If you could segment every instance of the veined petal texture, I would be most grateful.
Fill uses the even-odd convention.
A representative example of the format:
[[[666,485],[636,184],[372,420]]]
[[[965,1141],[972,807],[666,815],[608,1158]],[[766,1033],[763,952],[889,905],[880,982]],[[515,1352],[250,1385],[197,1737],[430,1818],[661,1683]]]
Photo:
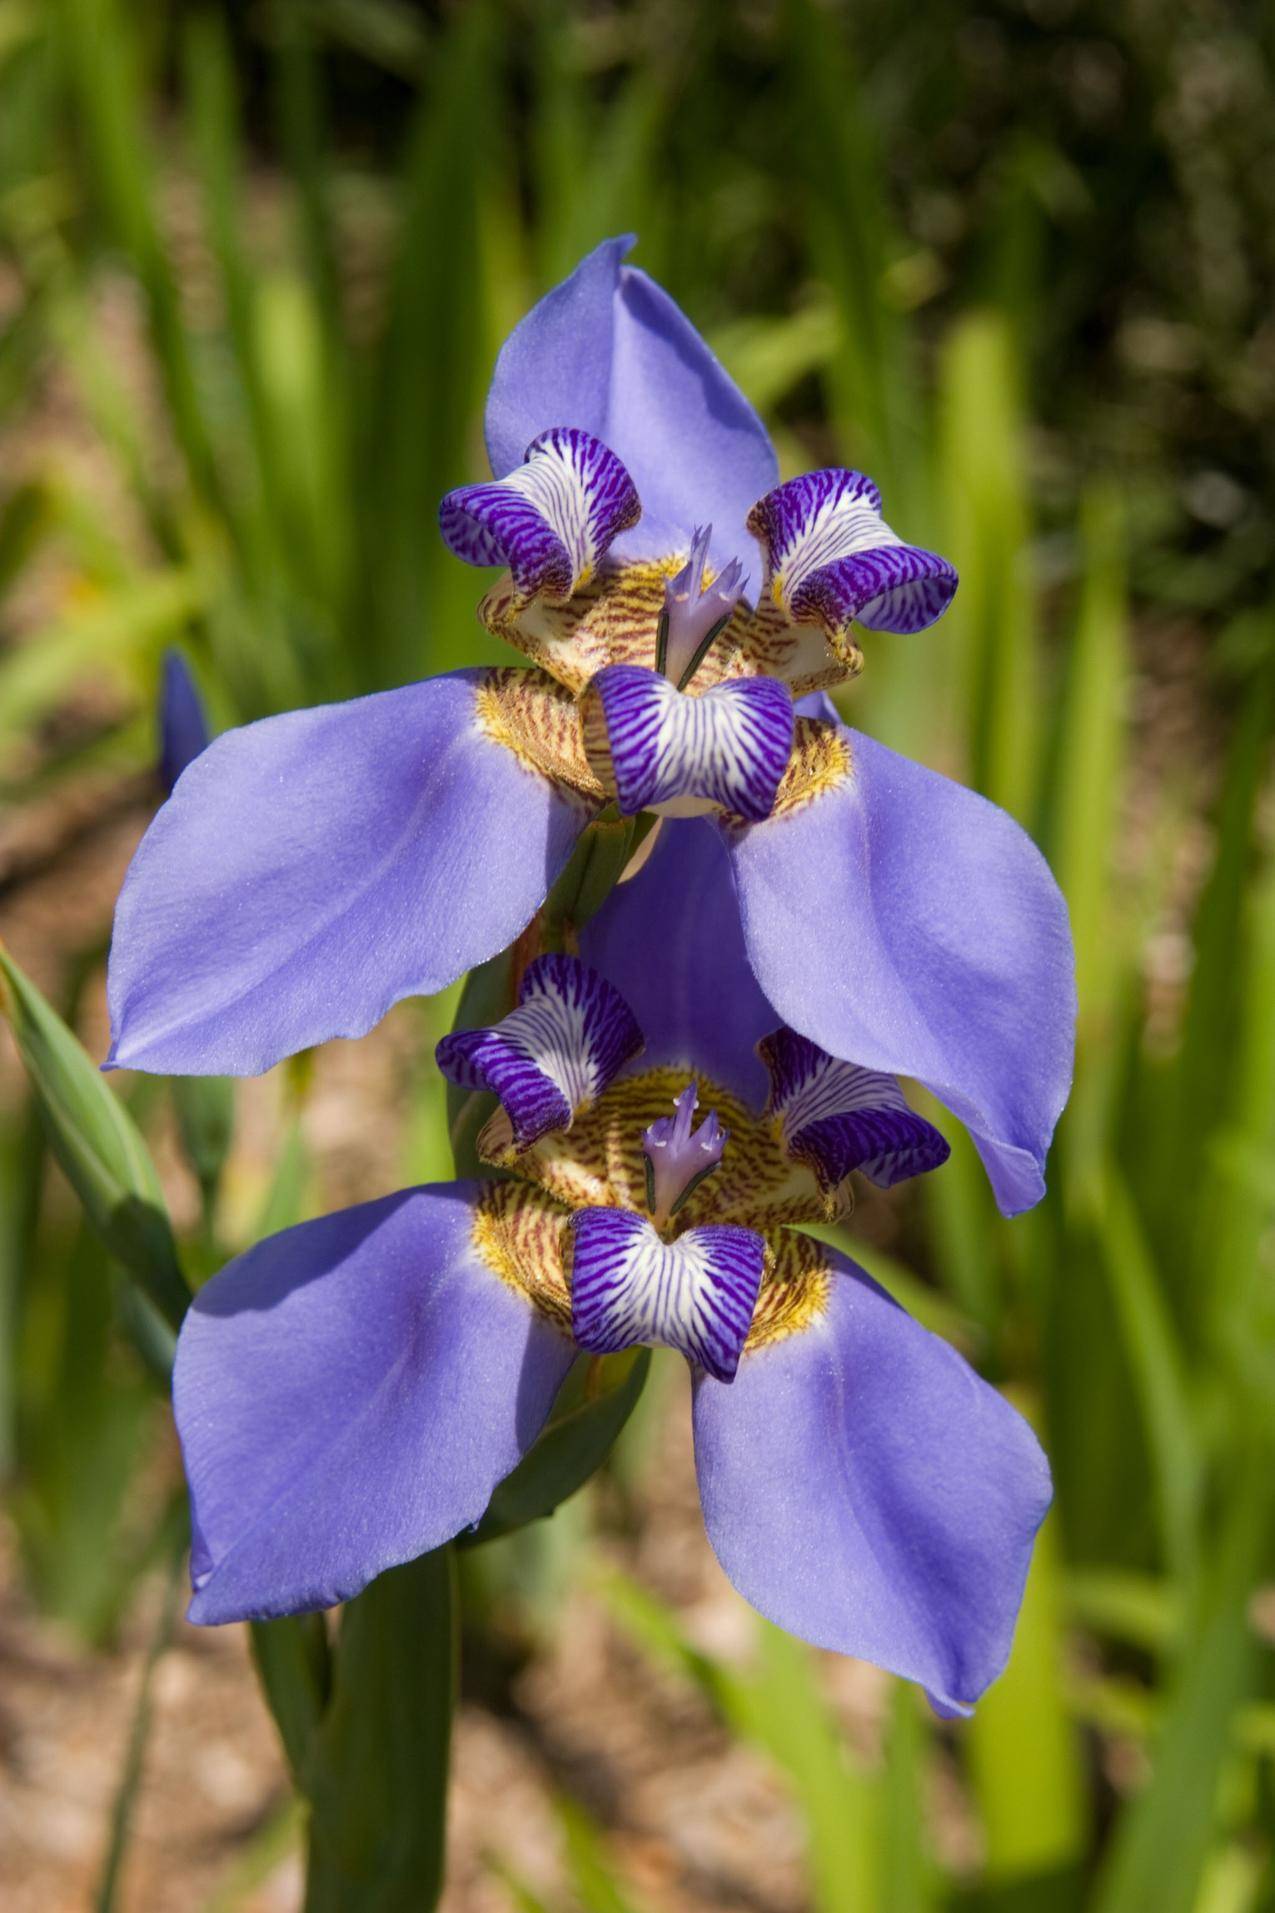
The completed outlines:
[[[955,594],[958,574],[950,563],[935,554],[906,544],[883,520],[878,487],[860,473],[841,469],[827,469],[797,477],[772,490],[753,507],[747,522],[766,552],[768,589],[795,622],[821,623],[834,645],[844,641],[854,620],[871,629],[899,632],[919,631],[939,618]]]
[[[603,442],[577,427],[556,427],[538,436],[527,449],[525,461],[503,478],[449,492],[440,508],[440,529],[449,548],[466,562],[477,565],[508,565],[518,594],[527,599],[541,592],[553,601],[565,601],[589,578],[618,533],[636,523],[642,513],[637,493],[620,459]]]
[[[379,1573],[443,1543],[480,1518],[496,1485],[513,1468],[539,1432],[575,1353],[569,1340],[483,1259],[475,1245],[474,1206],[479,1184],[452,1184],[407,1191],[303,1224],[261,1242],[215,1276],[196,1296],[180,1336],[174,1374],[174,1406],[192,1497],[192,1620],[210,1623],[299,1612],[349,1599]]]
[[[798,795],[763,823],[727,832],[749,960],[764,994],[787,1024],[832,1055],[874,1071],[919,1079],[962,1120],[979,1148],[1002,1211],[1011,1214],[1035,1204],[1044,1192],[1043,1166],[1050,1139],[1070,1086],[1075,1018],[1074,964],[1065,904],[1045,861],[1021,827],[988,801],[854,731],[827,734],[841,753],[809,795]]]
[[[550,953],[534,959],[523,975],[517,1008],[492,1028],[453,1032],[438,1043],[435,1057],[444,1076],[462,1086],[490,1090],[499,1097],[510,1120],[514,1144],[521,1150],[549,1131],[568,1127],[575,1113],[599,1094],[642,1046],[642,1034],[622,996],[592,968],[568,954]]]
[[[920,1327],[854,1265],[830,1249],[823,1301],[795,1330],[747,1350],[729,1387],[705,1374],[695,1378],[695,1449],[702,1504],[710,1541],[728,1577],[749,1602],[772,1621],[816,1645],[866,1659],[923,1685],[942,1712],[966,1712],[1006,1664],[1035,1534],[1051,1500],[1047,1464],[1028,1425],[950,1346]]]
[[[761,1283],[765,1251],[762,1237],[748,1229],[724,1224],[695,1228],[666,1243],[647,1218],[619,1208],[591,1208],[575,1212],[571,1219],[574,1241],[571,1278],[573,1335],[581,1348],[594,1353],[608,1353],[646,1342],[679,1349],[691,1362],[726,1383],[735,1375]]]
[[[786,1149],[792,1156],[810,1164],[824,1189],[833,1189],[856,1169],[883,1188],[940,1166],[950,1154],[948,1143],[932,1125],[910,1108],[896,1078],[833,1057],[794,1031],[782,1027],[759,1042],[759,1053],[772,1078],[768,1111],[779,1117]]]
[[[221,735],[187,770],[135,853],[117,908],[108,983],[115,1065],[166,1072],[252,1074],[329,1037],[363,1035],[404,995],[434,992],[509,944],[530,919],[563,867],[591,811],[577,795],[530,765],[483,715],[492,673],[472,669],[346,703],[273,717]]]
[[[642,503],[642,521],[616,541],[617,555],[660,555],[683,548],[693,526],[712,523],[711,558],[717,568],[753,550],[745,523],[751,504],[774,486],[779,474],[773,448],[757,414],[669,295],[641,271],[622,264],[633,239],[616,237],[601,244],[531,310],[506,341],[498,359],[487,405],[486,436],[493,472],[501,478],[521,464],[525,447],[541,433],[559,424],[580,427],[610,447],[629,472]]]
[[[721,683],[697,695],[680,691],[662,674],[639,666],[617,665],[605,668],[593,679],[586,705],[586,745],[602,780],[608,767],[621,810],[632,815],[642,809],[666,807],[673,814],[718,806],[750,819],[764,818],[771,810],[791,752],[794,723],[792,699],[785,685],[768,677],[741,678]],[[600,706],[605,737],[605,763],[597,723],[589,721],[594,698]]]

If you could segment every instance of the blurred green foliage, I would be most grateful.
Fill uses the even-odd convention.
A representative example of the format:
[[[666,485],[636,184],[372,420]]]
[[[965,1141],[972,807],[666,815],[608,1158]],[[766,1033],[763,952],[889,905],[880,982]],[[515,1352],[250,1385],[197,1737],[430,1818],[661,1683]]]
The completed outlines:
[[[1083,1005],[1076,1082],[1040,1210],[1003,1224],[965,1142],[904,1211],[900,1252],[864,1254],[875,1274],[961,1345],[1038,1420],[1058,1481],[1011,1668],[970,1725],[941,1728],[899,1692],[875,1762],[843,1747],[806,1651],[765,1630],[747,1674],[697,1653],[648,1593],[607,1573],[600,1592],[643,1651],[700,1689],[733,1732],[761,1747],[792,1790],[808,1830],[811,1903],[822,1909],[1258,1913],[1275,1909],[1275,1693],[1270,1614],[1275,1357],[1275,894],[1269,812],[1275,669],[1271,574],[1275,84],[1269,10],[1060,0],[679,5],[293,0],[246,8],[88,0],[0,0],[0,419],[11,451],[0,477],[0,785],[10,801],[42,799],[91,772],[135,780],[151,759],[150,706],[163,646],[184,642],[222,723],[393,683],[486,656],[471,580],[434,535],[438,494],[481,471],[480,398],[497,343],[528,302],[609,231],[638,230],[641,262],[669,285],[771,419],[788,468],[837,457],[879,477],[892,521],[955,558],[964,582],[951,616],[919,639],[880,639],[852,696],[857,722],[983,788],[1035,831],[1069,896]],[[0,1161],[0,1445],[36,1598],[97,1640],[108,1636],[136,1577],[169,1549],[171,1512],[143,1490],[159,1412],[146,1325],[121,1308],[118,1267],[68,1213],[34,1108],[7,1115]],[[547,1626],[535,1579],[572,1570],[518,1536],[465,1558],[474,1615],[520,1602]],[[182,1257],[197,1277],[244,1236],[219,1198],[228,1112],[186,1110],[206,1212]],[[636,1907],[583,1804],[563,1802],[566,1862],[581,1906]],[[982,1859],[945,1867],[925,1807],[935,1761],[958,1763]],[[299,1073],[261,1226],[281,1226],[313,1204]],[[431,1078],[406,1122],[405,1173],[442,1173],[442,1092]],[[64,716],[86,674],[111,688],[107,718]],[[73,1021],[97,948],[73,951],[60,1009]],[[566,1535],[576,1566],[588,1535],[570,1509],[540,1533]],[[616,1470],[641,1467],[642,1413],[622,1435]]]

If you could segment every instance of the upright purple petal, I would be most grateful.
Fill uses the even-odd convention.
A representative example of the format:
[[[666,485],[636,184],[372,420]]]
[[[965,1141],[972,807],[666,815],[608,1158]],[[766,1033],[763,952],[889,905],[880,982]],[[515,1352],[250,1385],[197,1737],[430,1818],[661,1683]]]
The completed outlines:
[[[920,1079],[961,1119],[980,1150],[1001,1209],[1014,1214],[1041,1199],[1046,1151],[1070,1086],[1075,1012],[1074,966],[1065,903],[1039,851],[1015,822],[986,800],[856,732],[842,730],[849,763],[811,796],[780,805],[769,820],[729,835],[747,950],[761,989],[785,1022],[826,1051],[870,1070]]]
[[[438,1043],[435,1054],[441,1072],[455,1084],[494,1091],[509,1116],[514,1145],[522,1150],[546,1133],[569,1126],[575,1113],[602,1092],[626,1063],[642,1049],[642,1033],[623,998],[599,973],[569,954],[549,953],[532,960],[522,978],[517,1007],[492,1028],[452,1032]]]
[[[585,804],[518,754],[484,713],[497,674],[465,670],[395,691],[268,719],[222,735],[192,764],[153,823],[134,858],[117,907],[108,986],[113,1031],[112,1064],[164,1072],[252,1074],[329,1037],[363,1035],[404,995],[436,991],[507,945],[528,922],[564,865],[589,813]]]
[[[174,1376],[175,1411],[192,1495],[192,1620],[205,1623],[268,1617],[329,1606],[353,1596],[379,1573],[440,1545],[480,1518],[494,1489],[536,1439],[574,1355],[572,1343],[482,1259],[474,1245],[474,1183],[408,1191],[303,1224],[259,1243],[213,1278],[193,1302],[179,1340]]]
[[[754,1047],[775,1026],[776,1012],[763,995],[748,961],[729,858],[715,827],[707,821],[662,821],[653,853],[635,876],[620,884],[581,932],[581,955],[617,988],[629,1004],[645,1036],[644,1066],[668,1062],[698,1068],[758,1111],[766,1100],[767,1076]]]
[[[666,1243],[647,1218],[616,1207],[579,1210],[570,1218],[575,1240],[572,1258],[572,1328],[578,1346],[592,1353],[607,1353],[645,1343],[678,1348],[691,1363],[726,1384],[735,1374],[757,1300],[765,1254],[763,1238],[751,1230],[731,1225],[711,1225],[690,1230]]]
[[[733,679],[696,694],[680,691],[665,677],[651,669],[623,664],[606,667],[591,681],[590,694],[600,705],[602,721],[589,749],[604,782],[615,789],[621,811],[632,816],[646,807],[684,816],[718,806],[753,820],[769,815],[790,757],[794,724],[792,700],[784,684],[765,676]]]
[[[1051,1499],[1047,1464],[1028,1425],[949,1346],[919,1326],[851,1263],[831,1251],[823,1303],[801,1327],[746,1351],[729,1387],[705,1375],[696,1378],[694,1409],[696,1462],[706,1526],[719,1562],[740,1593],[767,1618],[818,1646],[865,1659],[923,1685],[942,1712],[966,1712],[1006,1664],[1034,1537]]]
[[[169,648],[164,655],[159,704],[159,777],[165,793],[170,794],[180,775],[208,745],[211,735],[202,700],[184,655],[175,648]]]
[[[633,483],[620,460],[601,441],[579,428],[557,427],[539,435],[526,449],[525,462],[502,479],[449,492],[439,511],[443,539],[457,556],[474,565],[507,564],[520,597],[529,598],[540,593],[555,601],[565,601],[590,578],[618,533],[636,523],[642,512]]]
[[[958,575],[949,561],[907,544],[882,520],[880,495],[873,482],[857,472],[829,468],[790,480],[759,500],[749,515],[749,529],[760,539],[766,554],[766,582],[773,596],[795,622],[821,623],[834,647],[847,641],[853,620],[872,630],[918,632],[940,617],[955,593]]]
[[[745,525],[750,506],[777,483],[777,464],[767,434],[755,412],[671,298],[642,272],[622,265],[632,239],[608,239],[584,259],[567,280],[547,294],[509,336],[499,356],[486,408],[486,434],[492,468],[499,479],[520,464],[526,447],[539,433],[555,425],[576,425],[610,446],[630,473],[643,505],[642,523],[616,541],[617,556],[662,553],[682,548],[695,525],[712,523],[711,557],[719,568],[734,558],[748,559],[753,547]]]

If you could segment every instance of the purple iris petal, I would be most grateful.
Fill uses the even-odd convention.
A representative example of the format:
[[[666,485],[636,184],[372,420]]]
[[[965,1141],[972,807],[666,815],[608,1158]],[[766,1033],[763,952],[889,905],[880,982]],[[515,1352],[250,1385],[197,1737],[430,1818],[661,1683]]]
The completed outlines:
[[[711,520],[713,562],[720,566],[752,549],[745,523],[751,504],[775,485],[778,464],[760,419],[673,301],[641,271],[622,266],[633,239],[608,239],[585,258],[568,279],[545,296],[507,339],[497,362],[486,411],[486,436],[493,472],[501,478],[520,464],[527,444],[550,426],[577,425],[609,445],[630,472],[643,506],[642,524],[616,541],[616,555],[660,554],[677,549],[694,526]]]
[[[834,1267],[824,1312],[803,1329],[745,1353],[731,1386],[697,1376],[694,1407],[696,1462],[706,1526],[717,1557],[739,1592],[770,1620],[819,1646],[868,1660],[922,1684],[942,1711],[966,1712],[1006,1663],[1035,1534],[1051,1499],[1047,1464],[1028,1425],[946,1344],[919,1326],[851,1263],[829,1251]]]
[[[597,674],[589,688],[601,701],[617,798],[622,812],[634,814],[642,809],[692,800],[719,805],[753,821],[770,814],[791,753],[794,721],[792,699],[783,683],[768,677],[748,677],[723,682],[698,695],[681,692],[660,673],[639,666],[612,665]]]
[[[440,529],[449,548],[466,562],[477,565],[507,564],[519,593],[529,597],[541,591],[554,600],[566,600],[590,576],[618,533],[637,522],[642,512],[633,483],[620,460],[600,440],[577,428],[559,427],[542,434],[526,449],[525,462],[501,480],[465,487],[448,494],[440,508]]]
[[[767,1077],[754,1049],[759,1039],[774,1027],[776,1015],[753,976],[745,948],[729,858],[713,824],[703,821],[662,821],[653,853],[635,876],[619,885],[581,932],[581,956],[607,976],[629,1004],[646,1038],[645,1064],[674,1063],[699,1069],[757,1110],[765,1101]]]
[[[941,1133],[909,1107],[895,1078],[834,1058],[791,1029],[781,1028],[760,1041],[759,1052],[771,1076],[770,1111],[780,1118],[785,1145],[791,1155],[810,1164],[824,1189],[833,1189],[856,1169],[884,1188],[942,1165],[951,1151]]]
[[[268,719],[222,735],[189,767],[134,857],[117,909],[108,990],[114,1037],[110,1064],[164,1072],[254,1074],[307,1045],[367,1032],[403,995],[434,992],[509,944],[530,919],[567,860],[588,812],[482,728],[476,699],[487,673],[462,671],[395,691]]]
[[[332,1605],[352,1596],[382,1571],[440,1545],[481,1517],[495,1485],[513,1468],[541,1429],[575,1352],[570,1342],[483,1262],[472,1245],[474,1183],[411,1190],[304,1224],[264,1241],[230,1264],[197,1295],[180,1335],[174,1375],[175,1410],[192,1497],[192,1620],[205,1623],[268,1617]]]
[[[164,655],[159,706],[159,777],[165,793],[169,795],[182,772],[209,745],[210,732],[201,697],[183,653],[171,647]]]
[[[770,588],[796,622],[821,622],[833,637],[844,633],[854,619],[871,629],[899,632],[920,631],[941,616],[955,593],[958,578],[954,566],[937,555],[905,544],[881,518],[881,497],[874,483],[857,472],[830,468],[794,478],[760,499],[749,516],[749,527],[764,544]]]
[[[690,1230],[668,1244],[646,1218],[616,1207],[577,1210],[570,1220],[575,1239],[572,1260],[572,1320],[575,1339],[587,1352],[606,1353],[648,1342],[676,1348],[721,1382],[729,1382],[735,1373],[756,1305],[766,1251],[761,1236],[734,1225],[712,1225]]]
[[[829,1052],[873,1070],[922,1080],[961,1119],[977,1143],[1002,1211],[1014,1214],[1041,1199],[1045,1153],[1070,1085],[1075,1011],[1074,966],[1065,904],[1043,858],[1019,825],[986,800],[855,732],[842,730],[852,755],[850,773],[808,801],[731,836],[730,848],[749,958],[763,991],[784,1021]]]
[[[570,955],[550,953],[533,960],[523,975],[517,1007],[493,1028],[453,1032],[438,1043],[435,1055],[441,1072],[454,1083],[496,1092],[509,1116],[516,1147],[525,1149],[541,1135],[569,1125],[575,1112],[607,1086],[622,1066],[642,1049],[642,1033],[623,998],[593,969]]]

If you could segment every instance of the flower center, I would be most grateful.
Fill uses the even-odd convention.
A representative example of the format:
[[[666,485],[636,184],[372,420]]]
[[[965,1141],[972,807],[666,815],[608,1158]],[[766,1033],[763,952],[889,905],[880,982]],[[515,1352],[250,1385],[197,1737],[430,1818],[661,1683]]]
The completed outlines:
[[[685,1205],[692,1193],[720,1164],[730,1132],[719,1123],[715,1110],[697,1128],[693,1127],[699,1094],[693,1082],[676,1098],[673,1115],[659,1118],[644,1131],[642,1146],[645,1164],[647,1206],[656,1229],[663,1229]]]
[[[738,560],[733,559],[711,582],[705,582],[705,566],[712,530],[711,525],[694,530],[688,562],[664,586],[664,604],[658,620],[656,668],[682,690],[689,684],[712,645],[729,620],[746,583]]]

